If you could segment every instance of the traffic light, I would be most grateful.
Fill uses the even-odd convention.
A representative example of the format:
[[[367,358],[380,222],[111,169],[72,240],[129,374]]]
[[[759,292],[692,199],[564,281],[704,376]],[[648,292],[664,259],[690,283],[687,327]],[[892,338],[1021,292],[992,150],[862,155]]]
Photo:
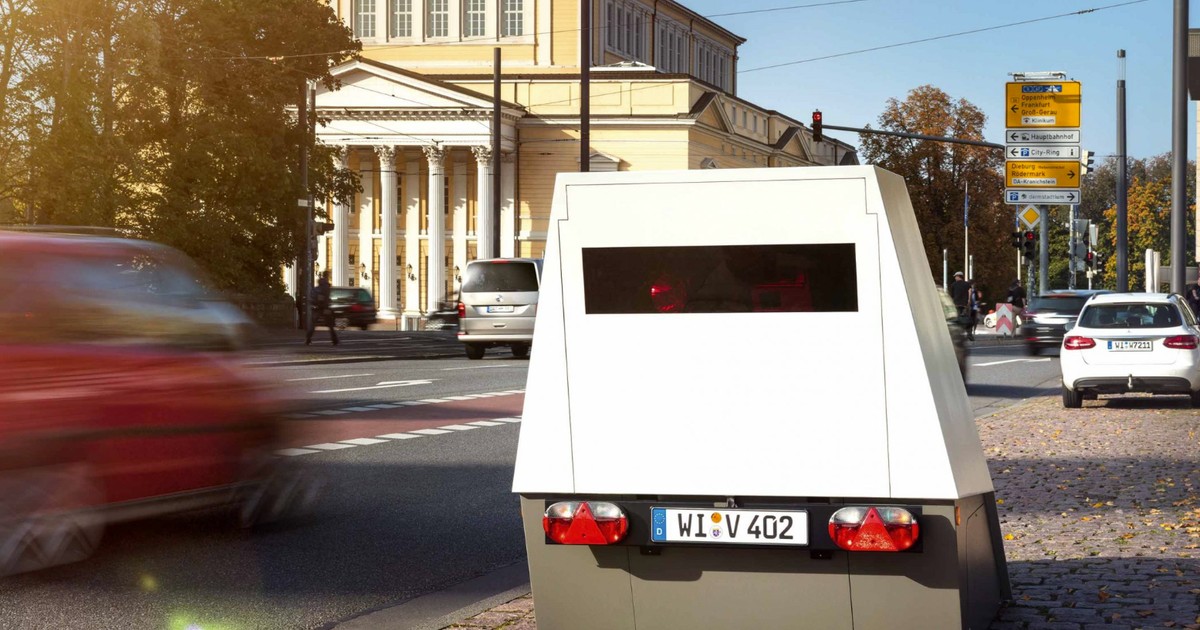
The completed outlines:
[[[1023,236],[1022,248],[1024,257],[1031,259],[1035,258],[1037,244],[1036,237],[1036,233],[1033,231],[1026,231]]]
[[[823,142],[823,131],[822,114],[819,110],[815,110],[812,114],[812,128],[813,140],[816,142]]]
[[[1010,245],[1015,248],[1019,249],[1022,247],[1023,237],[1022,232],[1013,232],[1011,234]]]
[[[1085,266],[1090,269],[1094,267],[1095,261],[1095,256],[1094,252],[1088,251],[1084,257]]]
[[[315,222],[315,234],[318,235],[334,230],[334,224],[331,222]]]
[[[1085,175],[1094,170],[1095,170],[1094,159],[1095,154],[1094,151],[1082,151],[1080,159],[1081,169],[1080,174]]]
[[[1092,252],[1091,254],[1093,262],[1094,267],[1097,269],[1102,269],[1104,262],[1103,256],[1098,252]]]

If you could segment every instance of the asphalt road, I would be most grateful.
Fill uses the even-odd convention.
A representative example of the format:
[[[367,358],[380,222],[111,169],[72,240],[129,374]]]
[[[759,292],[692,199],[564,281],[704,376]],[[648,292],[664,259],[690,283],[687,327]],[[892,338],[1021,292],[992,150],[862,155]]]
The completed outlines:
[[[287,390],[292,406],[285,443],[279,445],[289,461],[320,476],[326,485],[322,500],[311,518],[283,527],[250,532],[234,526],[227,511],[197,512],[109,528],[99,553],[88,561],[0,582],[0,628],[148,628],[161,629],[324,628],[452,586],[524,560],[517,500],[509,491],[528,361],[514,359],[506,350],[490,351],[483,361],[468,361],[452,335],[440,333],[353,332],[335,348],[322,338],[311,347],[286,337],[255,349],[245,357],[248,371]],[[971,353],[968,392],[978,415],[1057,388],[1057,358],[1025,356],[1017,346],[980,341]]]

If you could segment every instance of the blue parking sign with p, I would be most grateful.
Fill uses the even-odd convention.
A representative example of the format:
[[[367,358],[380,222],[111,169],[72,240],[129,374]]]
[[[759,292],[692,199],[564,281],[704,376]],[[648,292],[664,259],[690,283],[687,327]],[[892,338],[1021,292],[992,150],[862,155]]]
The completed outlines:
[[[1015,191],[1009,191],[1008,194],[1008,201],[1013,202],[1019,201],[1018,193]]]

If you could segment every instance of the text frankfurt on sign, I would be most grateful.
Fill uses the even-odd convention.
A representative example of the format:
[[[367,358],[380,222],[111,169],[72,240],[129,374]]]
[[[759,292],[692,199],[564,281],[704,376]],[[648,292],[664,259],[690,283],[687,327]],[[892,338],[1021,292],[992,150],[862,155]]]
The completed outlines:
[[[1078,145],[1058,145],[1030,146],[1008,145],[1006,149],[1006,158],[1010,160],[1051,160],[1080,159],[1080,149]]]
[[[1008,188],[1005,192],[1005,204],[1043,204],[1047,205],[1064,204],[1078,204],[1081,198],[1079,189],[1043,189],[1039,190],[1019,189]]]
[[[1005,144],[1012,145],[1080,144],[1080,129],[1007,129],[1005,135]]]
[[[1006,164],[1006,187],[1011,188],[1076,188],[1080,187],[1079,178],[1080,164],[1078,160],[1066,161],[1018,161],[1008,160]]]
[[[1080,106],[1081,94],[1080,83],[1075,81],[1048,81],[1046,82],[1010,82],[1006,84],[1006,127],[1013,128],[1046,127],[1063,127],[1076,128],[1080,126]]]

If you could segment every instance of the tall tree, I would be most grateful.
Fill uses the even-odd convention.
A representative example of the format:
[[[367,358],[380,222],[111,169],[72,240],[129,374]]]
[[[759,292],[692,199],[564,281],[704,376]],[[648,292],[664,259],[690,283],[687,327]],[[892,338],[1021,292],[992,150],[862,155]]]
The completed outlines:
[[[22,31],[28,39],[31,61],[18,86],[31,104],[25,141],[30,175],[19,198],[28,200],[39,222],[112,226],[178,247],[199,260],[224,288],[254,291],[279,289],[279,267],[294,259],[302,243],[302,214],[294,201],[303,195],[296,157],[299,145],[312,139],[297,128],[295,113],[302,85],[310,78],[334,86],[329,68],[355,56],[360,47],[326,2],[319,0],[273,0],[269,3],[214,0],[0,0],[29,3]],[[315,159],[309,189],[319,198],[354,186],[348,172],[335,173],[328,164]]]
[[[866,133],[859,136],[864,160],[901,175],[906,179],[933,276],[940,282],[943,250],[953,268],[967,271],[964,256],[964,204],[969,196],[969,241],[976,277],[988,301],[1001,301],[1015,270],[1009,236],[1013,229],[1013,212],[1001,202],[1003,183],[1000,171],[1003,161],[1002,153],[989,148],[960,144],[910,139]],[[904,100],[890,99],[878,120],[879,128],[886,130],[982,141],[986,115],[966,99],[955,99],[934,86],[926,85],[911,90]]]

